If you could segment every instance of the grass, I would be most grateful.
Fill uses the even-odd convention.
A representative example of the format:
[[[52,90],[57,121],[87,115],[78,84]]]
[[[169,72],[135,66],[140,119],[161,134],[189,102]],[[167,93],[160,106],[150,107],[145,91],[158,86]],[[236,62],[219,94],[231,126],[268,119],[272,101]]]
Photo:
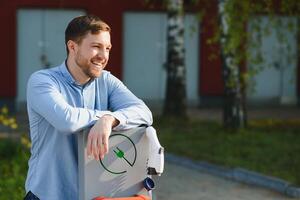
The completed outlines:
[[[25,179],[27,172],[27,162],[29,158],[29,149],[27,148],[18,141],[10,139],[0,139],[0,200],[15,199],[23,199],[25,192],[24,187]]]
[[[195,160],[204,161],[228,167],[240,167],[259,172],[268,175],[284,179],[300,187],[300,125],[300,121],[276,121],[272,120],[256,121],[252,121],[249,128],[236,131],[224,130],[220,124],[210,121],[201,121],[197,120],[181,121],[171,119],[155,118],[156,123],[155,126],[158,132],[160,140],[166,151],[167,152],[188,157]]]

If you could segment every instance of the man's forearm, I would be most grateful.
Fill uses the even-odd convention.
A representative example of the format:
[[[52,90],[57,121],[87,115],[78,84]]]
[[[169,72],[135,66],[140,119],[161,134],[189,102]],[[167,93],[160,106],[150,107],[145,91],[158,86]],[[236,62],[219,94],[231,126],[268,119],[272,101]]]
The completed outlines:
[[[123,130],[133,128],[144,124],[145,125],[149,126],[152,125],[153,121],[152,113],[151,112],[146,105],[136,105],[138,106],[133,106],[126,108],[125,108],[112,112],[112,115],[119,119],[120,123],[115,127],[114,126],[114,130]]]

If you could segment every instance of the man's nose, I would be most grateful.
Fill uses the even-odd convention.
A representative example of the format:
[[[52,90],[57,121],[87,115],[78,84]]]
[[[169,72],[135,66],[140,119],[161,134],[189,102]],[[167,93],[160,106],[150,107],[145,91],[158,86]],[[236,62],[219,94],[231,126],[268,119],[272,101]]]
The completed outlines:
[[[97,53],[97,56],[101,58],[104,57],[104,51],[103,50],[99,50]]]
[[[101,59],[105,59],[106,58],[106,54],[105,50],[99,50],[97,54],[97,57]]]

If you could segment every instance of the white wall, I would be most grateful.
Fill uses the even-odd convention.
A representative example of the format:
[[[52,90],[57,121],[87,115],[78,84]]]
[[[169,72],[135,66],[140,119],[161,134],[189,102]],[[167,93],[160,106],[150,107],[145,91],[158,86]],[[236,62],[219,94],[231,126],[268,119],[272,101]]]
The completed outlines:
[[[270,18],[265,16],[258,17],[253,17],[248,24],[248,30],[253,38],[249,40],[250,43],[255,41],[256,32],[255,31],[255,23],[262,29],[261,36],[261,53],[263,60],[262,65],[264,69],[252,78],[252,85],[255,85],[254,92],[249,91],[248,96],[249,100],[259,102],[272,102],[284,104],[296,104],[297,98],[296,88],[297,80],[297,75],[296,71],[297,67],[297,20],[293,17],[276,17],[275,20],[281,20],[282,24],[276,28],[269,26],[271,22]],[[284,42],[280,43],[277,35],[275,34],[280,30],[283,36]],[[257,68],[257,66],[254,62],[248,61],[248,68],[253,69]],[[250,50],[250,55],[254,56],[256,50]],[[295,28],[290,30],[288,27],[290,26]],[[268,31],[265,27],[271,27]],[[290,58],[289,55],[293,55]]]
[[[51,67],[61,64],[66,57],[66,54],[64,38],[64,34],[66,26],[73,17],[84,14],[84,12],[80,10],[56,10],[34,9],[20,9],[17,13],[17,79],[17,105],[22,107],[26,101],[26,87],[28,79],[33,72],[45,68],[45,63],[41,61],[42,53],[46,55],[47,60]]]
[[[161,103],[165,96],[166,80],[166,69],[163,67],[166,61],[167,17],[165,13],[129,13],[124,14],[123,28],[124,26],[124,40],[123,50],[124,66],[123,64],[124,75],[123,79],[126,85],[139,97],[152,102]],[[186,57],[185,61],[187,69],[187,97],[189,102],[198,103],[198,91],[199,45],[199,30],[198,23],[196,16],[188,14],[185,18],[185,41]]]

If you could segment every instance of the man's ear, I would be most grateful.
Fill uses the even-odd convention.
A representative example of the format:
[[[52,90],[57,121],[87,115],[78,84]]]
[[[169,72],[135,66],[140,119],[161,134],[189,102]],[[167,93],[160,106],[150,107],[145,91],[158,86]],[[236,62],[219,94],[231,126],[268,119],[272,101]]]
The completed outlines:
[[[75,52],[77,47],[77,43],[71,40],[70,39],[67,43],[67,47],[70,53],[72,52],[73,54]]]

